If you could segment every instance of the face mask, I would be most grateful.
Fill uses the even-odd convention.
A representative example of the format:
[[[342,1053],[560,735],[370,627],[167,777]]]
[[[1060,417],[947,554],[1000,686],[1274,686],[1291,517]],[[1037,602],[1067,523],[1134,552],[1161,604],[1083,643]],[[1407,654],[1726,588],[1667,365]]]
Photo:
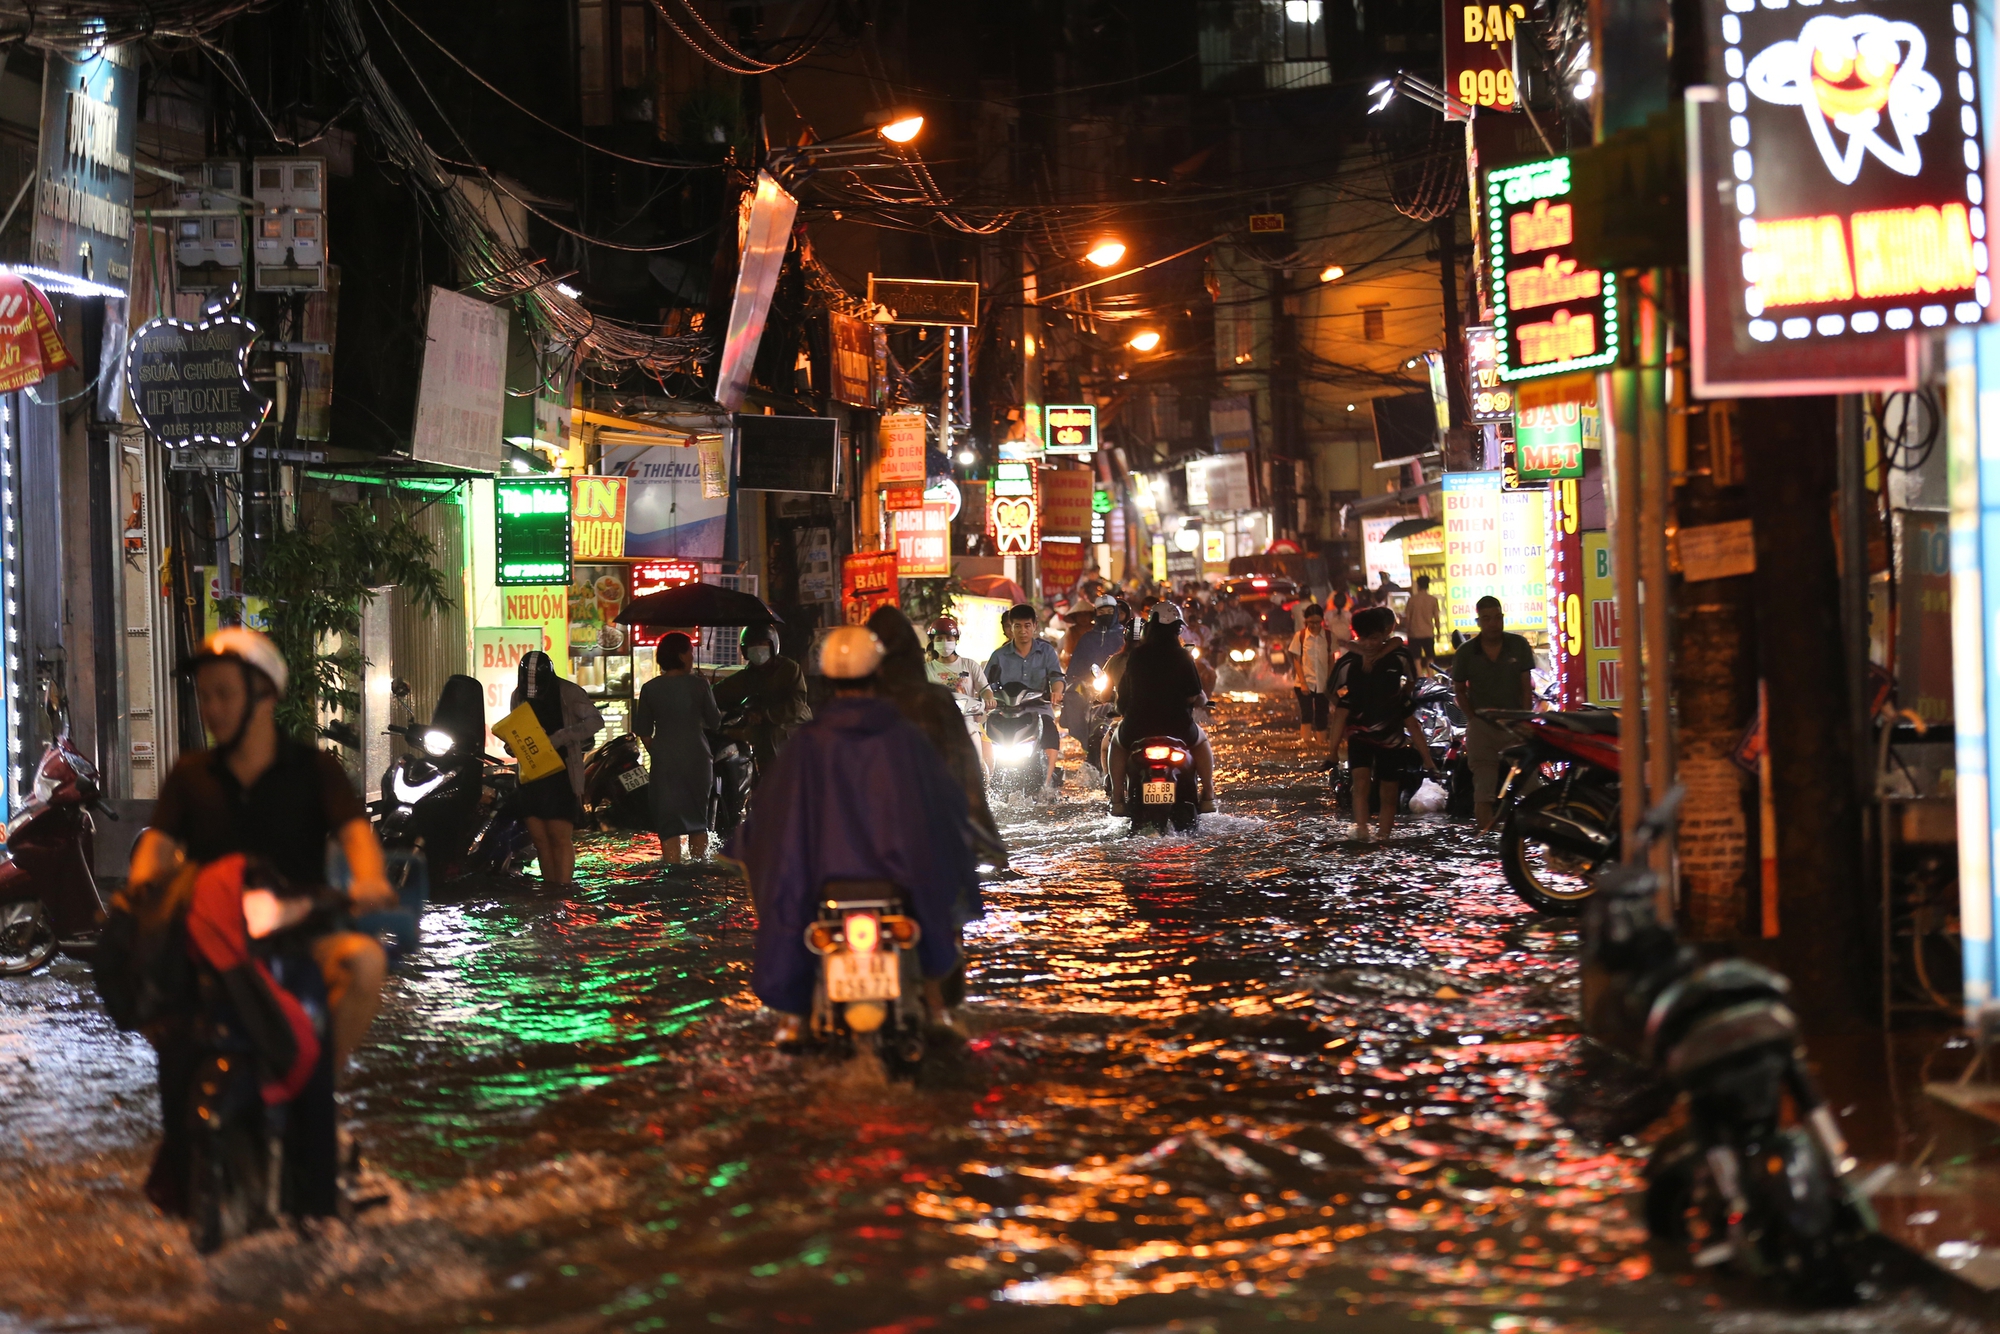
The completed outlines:
[[[958,641],[954,639],[939,639],[936,646],[940,658],[948,659],[956,657],[957,653]]]
[[[762,665],[771,659],[772,649],[766,646],[755,646],[745,649],[745,655],[750,665]]]

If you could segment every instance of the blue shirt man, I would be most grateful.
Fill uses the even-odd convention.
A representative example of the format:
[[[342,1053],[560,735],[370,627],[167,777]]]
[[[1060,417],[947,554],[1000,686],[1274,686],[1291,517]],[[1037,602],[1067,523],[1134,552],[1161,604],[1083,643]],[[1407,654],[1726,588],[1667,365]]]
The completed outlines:
[[[1032,710],[1045,716],[1040,738],[1043,755],[1045,785],[1056,778],[1055,762],[1060,749],[1060,735],[1055,722],[1055,709],[1061,705],[1064,683],[1060,655],[1054,645],[1036,634],[1036,616],[1033,608],[1024,602],[1011,609],[1005,621],[1010,640],[992,653],[986,667],[989,688],[998,696],[1003,686],[1016,683],[1045,696]]]
[[[1072,652],[1067,679],[1071,684],[1087,681],[1093,672],[1124,646],[1124,635],[1112,610],[1100,609],[1092,627],[1083,633]]]

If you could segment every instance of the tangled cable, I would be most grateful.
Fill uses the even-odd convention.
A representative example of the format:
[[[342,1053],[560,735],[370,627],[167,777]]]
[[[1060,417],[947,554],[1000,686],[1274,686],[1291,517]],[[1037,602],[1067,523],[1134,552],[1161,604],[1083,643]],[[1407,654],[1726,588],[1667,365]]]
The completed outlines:
[[[109,46],[145,38],[198,38],[236,18],[263,6],[266,0],[92,0],[87,4],[37,3],[32,0],[0,0],[0,45],[22,42],[37,48],[72,56],[94,54]]]

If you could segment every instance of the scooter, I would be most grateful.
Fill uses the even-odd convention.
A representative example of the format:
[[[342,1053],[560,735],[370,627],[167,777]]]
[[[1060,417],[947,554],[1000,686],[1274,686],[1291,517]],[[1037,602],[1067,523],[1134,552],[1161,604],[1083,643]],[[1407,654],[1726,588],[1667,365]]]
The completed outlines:
[[[1148,737],[1127,748],[1125,767],[1127,791],[1124,805],[1130,817],[1134,835],[1145,830],[1164,834],[1169,826],[1182,833],[1195,830],[1198,820],[1198,781],[1190,748],[1177,737]]]
[[[906,912],[901,892],[889,881],[831,881],[824,884],[818,918],[805,929],[805,944],[821,960],[813,996],[809,1030],[818,1042],[838,1046],[870,1045],[882,1056],[913,1067],[925,1053],[926,1016],[921,971],[915,949],[921,935],[920,923]]]
[[[1686,1123],[1656,1146],[1647,1163],[1646,1221],[1654,1239],[1683,1250],[1697,1268],[1729,1265],[1754,1277],[1779,1281],[1796,1300],[1838,1305],[1853,1301],[1862,1244],[1875,1227],[1873,1213],[1852,1182],[1856,1164],[1812,1075],[1785,977],[1744,959],[1705,960],[1658,917],[1658,877],[1645,865],[1618,865],[1603,872],[1592,912],[1593,963],[1609,971],[1627,1022],[1644,1014],[1642,1058],[1687,1101]],[[1642,847],[1669,833],[1682,793],[1677,789],[1642,822],[1634,841]]]
[[[1035,708],[1047,697],[1015,681],[995,688],[995,706],[988,714],[985,727],[993,752],[993,769],[990,781],[996,796],[1012,788],[1031,793],[1043,787],[1043,772],[1040,752],[1044,713]]]
[[[429,863],[429,876],[442,885],[478,871],[516,872],[535,855],[523,823],[510,813],[508,799],[514,789],[513,771],[483,751],[484,727],[478,683],[471,677],[452,676],[443,688],[430,724],[395,724],[386,730],[405,739],[419,752],[396,759],[382,778],[380,800],[371,807],[380,840],[394,862],[406,866],[417,853]]]
[[[1594,892],[1597,872],[1620,859],[1618,714],[1608,710],[1530,713],[1488,710],[1481,717],[1512,730],[1524,743],[1501,752],[1507,769],[1496,797],[1494,822],[1501,826],[1501,864],[1509,885],[1535,910],[1558,915],[1577,915]]]
[[[713,773],[708,830],[717,841],[727,839],[737,828],[746,812],[758,775],[754,749],[747,738],[746,704],[736,706],[723,716],[721,730],[710,734]]]
[[[591,752],[584,761],[584,810],[601,829],[645,830],[652,827],[647,792],[649,774],[642,761],[639,739],[631,733],[622,733]]]
[[[28,974],[48,963],[58,951],[87,961],[105,917],[105,906],[91,866],[95,812],[116,819],[102,804],[98,771],[70,742],[66,731],[49,744],[37,766],[30,799],[6,832],[5,857],[0,860],[0,976]]]

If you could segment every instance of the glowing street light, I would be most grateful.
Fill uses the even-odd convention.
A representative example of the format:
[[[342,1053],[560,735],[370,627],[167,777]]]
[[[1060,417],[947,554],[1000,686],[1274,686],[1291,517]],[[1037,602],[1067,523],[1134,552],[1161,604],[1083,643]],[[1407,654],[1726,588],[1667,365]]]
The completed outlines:
[[[925,122],[923,115],[915,112],[895,113],[895,118],[882,125],[878,131],[882,138],[897,144],[906,144],[915,139],[922,130]]]
[[[1130,348],[1141,353],[1149,353],[1155,350],[1161,344],[1161,334],[1153,330],[1145,330],[1136,334],[1127,344]]]
[[[1328,266],[1322,270],[1319,276],[1322,283],[1330,283],[1338,280],[1346,274],[1343,266],[1335,264]]]
[[[1101,239],[1084,257],[1094,265],[1101,268],[1108,268],[1118,263],[1126,254],[1127,248],[1122,242],[1111,238]]]

